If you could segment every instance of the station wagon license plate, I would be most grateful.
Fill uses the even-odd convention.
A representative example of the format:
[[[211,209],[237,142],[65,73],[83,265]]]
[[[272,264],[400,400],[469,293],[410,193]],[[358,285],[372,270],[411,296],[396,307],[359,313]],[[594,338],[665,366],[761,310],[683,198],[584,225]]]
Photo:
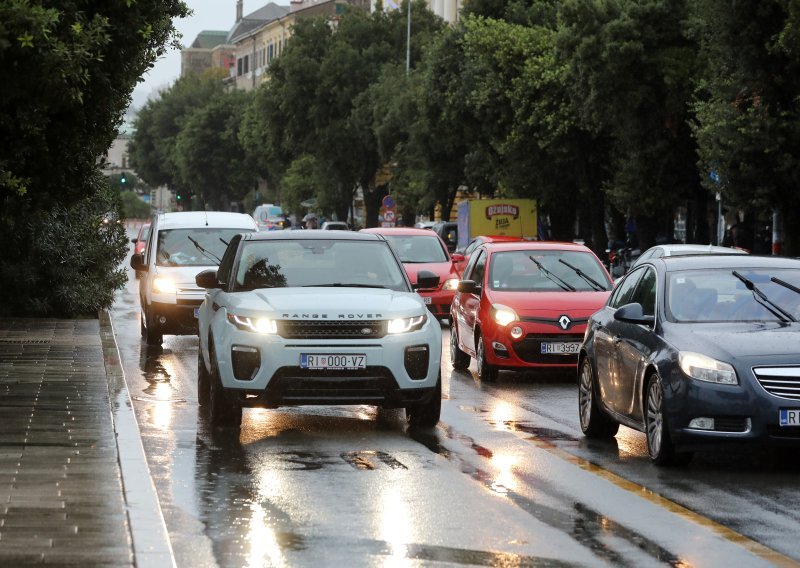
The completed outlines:
[[[579,351],[581,343],[579,342],[543,342],[541,345],[541,354],[570,355],[577,354]]]
[[[423,296],[423,300],[426,305],[428,305],[432,304],[432,297],[428,296]]]
[[[800,426],[800,409],[779,409],[779,426]]]
[[[330,370],[353,370],[366,368],[366,355],[362,354],[309,354],[303,353],[301,356],[300,367],[307,369]]]

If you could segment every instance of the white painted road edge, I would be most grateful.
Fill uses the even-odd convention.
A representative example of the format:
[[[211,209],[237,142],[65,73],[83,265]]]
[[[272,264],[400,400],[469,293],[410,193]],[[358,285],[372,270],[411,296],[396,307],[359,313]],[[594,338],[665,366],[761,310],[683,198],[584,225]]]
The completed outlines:
[[[99,314],[101,337],[112,408],[112,420],[115,432],[124,494],[132,539],[135,565],[140,568],[177,568],[163,514],[147,463],[141,437],[126,382],[110,316],[104,309]]]

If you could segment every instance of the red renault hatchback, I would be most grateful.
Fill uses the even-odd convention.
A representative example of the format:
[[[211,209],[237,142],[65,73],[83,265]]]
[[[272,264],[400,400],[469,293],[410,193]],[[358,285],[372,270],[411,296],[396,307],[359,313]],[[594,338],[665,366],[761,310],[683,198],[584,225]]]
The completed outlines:
[[[485,243],[474,251],[458,285],[451,309],[452,318],[450,352],[452,368],[464,370],[469,366],[470,358],[475,358],[480,380],[495,381],[499,370],[552,369],[576,368],[579,350],[589,317],[604,305],[613,285],[607,270],[591,250],[580,244],[552,242]]]
[[[418,272],[425,269],[439,276],[440,282],[436,289],[419,289],[418,292],[437,319],[450,319],[450,308],[459,278],[454,262],[463,259],[462,255],[456,253],[450,254],[443,240],[434,232],[428,229],[406,228],[368,228],[361,231],[382,234],[398,254],[412,283],[416,285]]]

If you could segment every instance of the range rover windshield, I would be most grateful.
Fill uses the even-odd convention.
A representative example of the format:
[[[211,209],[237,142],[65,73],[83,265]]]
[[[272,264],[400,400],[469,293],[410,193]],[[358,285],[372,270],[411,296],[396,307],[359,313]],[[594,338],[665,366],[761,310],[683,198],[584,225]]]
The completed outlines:
[[[235,272],[234,291],[281,287],[347,287],[384,288],[400,291],[409,291],[402,267],[398,262],[385,242],[359,241],[303,240],[293,241],[273,240],[269,241],[248,241],[243,243],[238,265]]]

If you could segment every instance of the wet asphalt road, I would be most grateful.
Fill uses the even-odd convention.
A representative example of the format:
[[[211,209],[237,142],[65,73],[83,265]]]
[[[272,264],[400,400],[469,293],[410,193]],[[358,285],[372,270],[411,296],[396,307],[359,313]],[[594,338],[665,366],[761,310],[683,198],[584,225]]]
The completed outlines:
[[[688,468],[662,469],[648,464],[644,436],[623,427],[612,443],[589,443],[579,431],[575,377],[501,373],[498,382],[488,386],[476,380],[474,363],[467,372],[452,372],[447,358],[448,328],[443,324],[443,418],[434,432],[409,432],[402,411],[379,411],[370,407],[305,407],[245,411],[241,431],[212,429],[198,409],[196,391],[197,337],[167,335],[161,348],[146,347],[139,334],[138,282],[130,270],[128,287],[120,292],[111,314],[127,382],[178,566],[568,566],[725,566],[800,565],[800,474],[800,459],[788,453],[743,451],[698,455]]]

